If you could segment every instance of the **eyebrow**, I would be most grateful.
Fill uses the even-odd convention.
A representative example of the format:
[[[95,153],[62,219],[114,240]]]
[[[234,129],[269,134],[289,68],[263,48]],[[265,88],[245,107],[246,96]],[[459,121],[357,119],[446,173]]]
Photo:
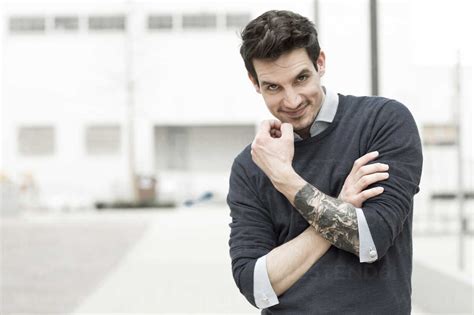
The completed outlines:
[[[295,79],[302,75],[309,75],[312,73],[306,68],[304,68],[296,75],[294,79]],[[261,81],[261,85],[263,86],[274,85],[272,84],[278,85],[278,84],[273,82],[267,81]]]

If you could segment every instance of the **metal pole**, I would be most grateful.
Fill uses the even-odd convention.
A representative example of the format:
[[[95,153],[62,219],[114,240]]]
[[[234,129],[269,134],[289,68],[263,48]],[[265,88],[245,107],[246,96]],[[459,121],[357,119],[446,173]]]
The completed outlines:
[[[318,36],[319,38],[320,31],[319,26],[320,28],[319,17],[319,2],[318,0],[314,0],[313,3],[314,22],[318,32]]]
[[[371,57],[371,95],[379,95],[379,83],[378,52],[378,40],[377,5],[377,0],[370,0],[370,35]]]
[[[459,218],[458,253],[459,253],[458,260],[458,265],[460,270],[464,270],[464,252],[465,242],[464,238],[465,236],[466,222],[464,214],[465,207],[464,184],[463,152],[462,143],[462,128],[461,93],[461,66],[460,53],[458,50],[457,55],[457,61],[455,71],[455,116],[454,114],[456,133],[456,139],[457,169],[457,198],[459,210],[458,214]]]
[[[135,203],[138,201],[138,196],[137,179],[135,167],[135,156],[134,133],[134,107],[135,93],[133,63],[133,2],[130,0],[127,3],[127,11],[125,27],[126,27],[125,46],[125,75],[127,107],[126,116],[127,126],[126,126],[128,143],[127,147],[128,169],[132,201]]]

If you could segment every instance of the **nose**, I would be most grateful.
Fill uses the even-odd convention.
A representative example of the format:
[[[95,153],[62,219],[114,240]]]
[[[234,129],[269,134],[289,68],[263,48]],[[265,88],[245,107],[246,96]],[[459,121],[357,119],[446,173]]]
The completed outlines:
[[[293,89],[287,89],[286,92],[284,100],[284,106],[291,109],[295,109],[301,104],[302,100],[301,96]]]

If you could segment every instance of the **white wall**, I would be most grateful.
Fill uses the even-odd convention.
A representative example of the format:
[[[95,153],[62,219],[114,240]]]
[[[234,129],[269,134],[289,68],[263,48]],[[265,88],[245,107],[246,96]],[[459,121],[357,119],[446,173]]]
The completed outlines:
[[[411,1],[385,0],[380,2],[380,20],[381,94],[402,101],[410,108],[420,128],[427,123],[452,123],[455,116],[458,99],[461,112],[463,158],[465,167],[465,182],[468,189],[473,189],[472,172],[474,164],[474,152],[472,144],[472,121],[474,120],[472,106],[472,71],[473,53],[472,31],[474,23],[468,12],[470,7],[468,1],[442,1]],[[425,170],[423,178],[424,188],[428,190],[456,190],[456,168],[455,148],[437,148],[425,147]],[[457,54],[459,50],[461,66],[460,81],[461,88],[459,97],[455,92],[457,82],[456,75]]]
[[[127,109],[125,67],[125,33],[90,33],[85,27],[87,15],[105,13],[124,13],[128,9],[123,1],[6,1],[1,16],[37,14],[52,16],[56,14],[78,14],[83,28],[77,33],[50,32],[36,35],[11,35],[3,28],[2,115],[2,171],[14,179],[29,171],[35,174],[45,199],[61,196],[78,195],[86,199],[127,197],[128,187],[127,150]],[[142,174],[154,174],[155,168],[153,127],[167,125],[195,126],[228,124],[252,125],[269,116],[262,100],[249,83],[239,52],[239,38],[237,32],[222,29],[209,31],[192,31],[176,29],[166,32],[148,32],[145,27],[147,15],[154,13],[173,13],[176,17],[185,12],[250,12],[253,17],[269,9],[291,9],[309,17],[314,15],[314,1],[140,1],[135,4],[132,11],[133,53],[135,93],[134,101],[136,170]],[[468,40],[468,26],[473,24],[466,10],[468,1],[437,1],[379,0],[380,94],[400,100],[410,108],[420,126],[426,122],[447,122],[453,100],[453,76],[456,50],[460,48],[464,67],[462,96],[465,154],[464,159],[471,170],[473,165],[472,132],[472,41]],[[369,0],[320,0],[318,4],[320,43],[326,54],[327,70],[323,83],[343,94],[370,95]],[[20,125],[49,124],[56,128],[56,151],[53,157],[23,157],[17,153],[17,130]],[[112,123],[122,125],[121,154],[107,157],[93,157],[85,154],[84,137],[86,125]]]
[[[127,148],[127,103],[125,66],[126,50],[125,32],[111,33],[88,32],[86,25],[88,15],[106,13],[123,13],[128,11],[124,1],[40,1],[32,3],[28,1],[9,1],[4,4],[3,18],[15,15],[42,15],[50,18],[57,14],[79,16],[81,31],[69,33],[48,31],[44,34],[10,34],[5,30],[4,34],[5,53],[4,85],[4,111],[2,149],[5,154],[3,170],[11,177],[21,181],[22,174],[31,172],[37,180],[44,200],[65,200],[77,198],[86,200],[128,198],[129,184]],[[237,32],[222,29],[207,31],[173,30],[169,32],[148,32],[145,27],[147,15],[153,13],[172,13],[178,16],[184,12],[209,12],[223,14],[227,12],[249,12],[253,17],[271,8],[286,8],[309,14],[313,13],[311,0],[290,4],[285,1],[244,1],[223,3],[214,1],[203,2],[189,1],[143,1],[132,5],[130,24],[133,40],[131,46],[133,58],[135,141],[135,167],[138,174],[151,174],[155,172],[153,144],[153,127],[157,125],[255,124],[268,115],[262,102],[249,83],[238,51],[239,39]],[[55,155],[42,157],[24,157],[19,154],[16,141],[19,126],[50,125],[55,127],[56,145]],[[119,124],[123,128],[120,155],[100,157],[86,155],[84,142],[85,128],[92,124]]]
[[[368,0],[321,0],[319,3],[319,24],[320,44],[322,49],[326,54],[327,68],[323,83],[343,94],[360,95],[366,95],[370,94],[370,58],[369,7]]]

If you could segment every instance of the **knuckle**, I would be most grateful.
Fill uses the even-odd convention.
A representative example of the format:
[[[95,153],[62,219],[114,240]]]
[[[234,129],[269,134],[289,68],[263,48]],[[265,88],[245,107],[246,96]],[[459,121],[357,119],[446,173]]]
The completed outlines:
[[[369,177],[370,181],[372,182],[377,181],[379,176],[380,176],[381,173],[373,173],[369,175],[366,176]]]
[[[263,144],[263,139],[260,137],[258,136],[254,139],[253,144],[253,145],[255,148]]]
[[[359,167],[361,164],[362,163],[360,157],[358,160],[357,158],[354,162],[354,166]]]

